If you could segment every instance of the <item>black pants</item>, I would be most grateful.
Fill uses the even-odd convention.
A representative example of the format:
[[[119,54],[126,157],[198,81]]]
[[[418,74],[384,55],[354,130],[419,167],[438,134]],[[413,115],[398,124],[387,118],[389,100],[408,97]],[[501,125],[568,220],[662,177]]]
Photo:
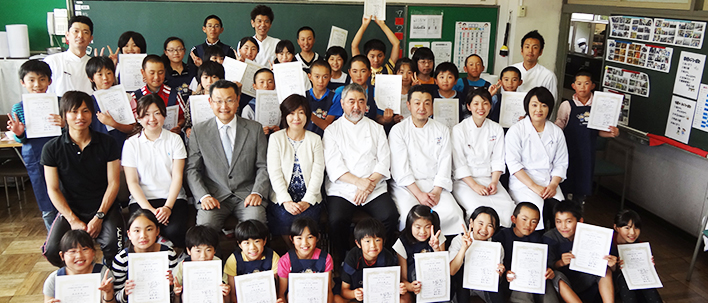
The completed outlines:
[[[384,193],[362,206],[357,206],[345,199],[337,196],[327,196],[327,207],[329,214],[330,236],[334,253],[344,256],[350,245],[349,240],[351,220],[354,213],[357,209],[364,211],[374,218],[382,222],[386,229],[387,235],[387,247],[391,247],[395,240],[393,236],[398,226],[399,213],[395,204],[388,193]]]
[[[98,237],[95,242],[99,243],[104,256],[104,263],[109,266],[112,262],[115,256],[123,247],[124,231],[125,233],[124,221],[120,212],[120,208],[114,205],[105,215]],[[42,248],[43,254],[48,261],[54,266],[59,267],[63,267],[63,262],[59,254],[60,250],[59,246],[61,239],[65,233],[71,230],[71,225],[62,215],[58,215],[54,221],[48,234],[47,239]],[[93,217],[93,214],[89,215],[83,214],[76,214],[83,223],[88,224]]]
[[[169,240],[177,247],[185,248],[185,235],[187,230],[188,208],[187,201],[183,199],[177,199],[173,205],[171,214],[167,225],[160,224],[160,236]],[[161,207],[165,205],[166,199],[153,199],[148,201],[152,207],[157,208]],[[129,210],[131,215],[142,207],[137,203],[133,203],[129,205]]]

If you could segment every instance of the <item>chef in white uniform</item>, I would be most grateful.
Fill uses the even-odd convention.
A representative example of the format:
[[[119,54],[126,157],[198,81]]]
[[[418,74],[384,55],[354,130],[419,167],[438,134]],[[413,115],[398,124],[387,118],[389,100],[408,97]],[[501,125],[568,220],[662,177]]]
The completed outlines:
[[[501,225],[505,227],[511,227],[511,218],[515,205],[508,193],[499,183],[499,178],[505,172],[504,147],[504,130],[498,123],[486,118],[491,111],[491,94],[485,89],[471,91],[465,103],[472,115],[453,128],[452,133],[453,174],[454,180],[452,193],[459,204],[466,209],[467,219],[471,213],[480,206],[492,207],[499,215]]]
[[[442,232],[445,235],[456,235],[464,231],[464,223],[463,212],[451,194],[452,186],[451,173],[452,157],[450,137],[450,129],[445,125],[428,117],[433,114],[433,100],[431,94],[422,86],[415,86],[410,89],[407,106],[412,115],[394,126],[389,135],[389,143],[393,157],[391,158],[392,197],[401,215],[399,230],[404,229],[408,212],[416,205],[420,204],[428,206],[439,214]]]
[[[562,201],[564,196],[558,186],[566,177],[566,172],[568,165],[568,154],[563,131],[552,122],[547,119],[554,105],[553,95],[544,87],[537,87],[530,90],[524,100],[524,105],[526,112],[526,117],[518,123],[514,124],[508,131],[505,139],[506,163],[510,173],[509,188],[510,194],[516,203],[524,201],[534,203],[542,213],[537,229],[544,229],[544,220],[551,223],[553,218],[544,218],[544,200],[551,199]]]
[[[53,93],[60,97],[67,91],[76,90],[84,92],[90,95],[93,94],[93,89],[90,81],[87,76],[85,68],[88,61],[91,57],[87,53],[87,48],[93,39],[93,23],[89,17],[85,16],[75,16],[70,19],[68,23],[69,27],[66,33],[66,41],[69,46],[67,51],[47,56],[44,60],[50,67],[52,71],[52,81],[46,93]]]
[[[539,34],[537,29],[526,34],[522,39],[521,44],[522,44],[521,53],[524,61],[511,65],[518,68],[521,73],[521,78],[523,82],[517,89],[518,92],[525,92],[535,87],[541,86],[545,87],[552,93],[554,100],[557,96],[557,79],[555,74],[550,70],[538,63],[538,59],[542,55],[545,44],[544,38]]]
[[[390,150],[383,126],[365,116],[367,97],[365,89],[359,85],[354,83],[343,87],[341,103],[344,115],[326,128],[323,139],[325,166],[328,177],[325,181],[331,235],[336,235],[332,240],[336,256],[343,257],[347,247],[348,239],[344,235],[350,234],[351,219],[355,210],[362,210],[383,223],[387,231],[386,239],[393,243],[399,215],[395,205],[388,192],[386,180],[390,178]]]

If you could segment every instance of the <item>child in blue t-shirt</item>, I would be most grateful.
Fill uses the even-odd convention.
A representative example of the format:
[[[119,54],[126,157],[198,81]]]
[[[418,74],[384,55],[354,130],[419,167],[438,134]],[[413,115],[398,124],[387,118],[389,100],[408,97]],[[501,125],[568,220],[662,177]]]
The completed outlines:
[[[312,88],[306,92],[306,97],[312,111],[311,118],[311,122],[307,125],[306,129],[316,133],[322,137],[324,133],[324,129],[334,121],[334,116],[328,114],[333,102],[334,92],[327,88],[330,81],[331,71],[330,65],[325,60],[316,60],[311,65],[309,70],[308,77],[312,83]]]
[[[467,96],[470,88],[481,88],[488,89],[492,84],[485,80],[480,78],[481,73],[484,72],[485,68],[483,60],[480,56],[476,54],[472,54],[467,57],[465,61],[465,65],[463,68],[464,72],[467,73],[467,77],[458,79],[456,84],[453,89],[458,92],[462,94],[462,96]]]

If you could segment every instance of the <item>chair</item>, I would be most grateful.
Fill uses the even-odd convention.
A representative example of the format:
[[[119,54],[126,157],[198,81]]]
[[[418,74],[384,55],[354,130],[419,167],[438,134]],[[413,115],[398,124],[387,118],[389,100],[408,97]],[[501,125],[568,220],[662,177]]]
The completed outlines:
[[[693,271],[694,267],[699,251],[701,244],[703,241],[703,236],[708,237],[708,229],[706,229],[706,224],[708,220],[708,215],[704,215],[701,221],[701,231],[698,235],[698,237],[692,258],[690,264],[688,272],[687,271],[686,281],[690,281]]]
[[[620,205],[620,210],[624,208],[626,189],[628,183],[629,157],[634,147],[619,143],[618,144],[624,147],[620,149],[624,154],[624,166],[620,166],[609,161],[607,158],[608,139],[603,137],[598,136],[596,143],[596,152],[603,152],[603,157],[596,157],[594,169],[594,175],[597,179],[595,193],[599,189],[600,177],[615,176],[623,175],[622,191]]]
[[[3,180],[3,184],[5,191],[6,199],[8,209],[10,206],[9,193],[8,182],[8,178],[13,177],[18,197],[18,201],[22,201],[20,193],[20,186],[22,186],[22,190],[25,191],[24,182],[24,178],[27,177],[28,179],[28,175],[25,165],[20,161],[15,160],[13,161],[8,161],[1,165],[0,166],[0,176]]]

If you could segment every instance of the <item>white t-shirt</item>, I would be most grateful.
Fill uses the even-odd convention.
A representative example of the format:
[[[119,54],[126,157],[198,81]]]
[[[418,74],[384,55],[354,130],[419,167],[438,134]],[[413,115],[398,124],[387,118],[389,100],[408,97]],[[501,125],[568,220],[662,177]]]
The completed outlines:
[[[68,50],[64,52],[47,56],[44,60],[50,67],[52,72],[52,82],[47,91],[49,93],[54,93],[60,97],[67,91],[76,90],[92,95],[93,91],[91,83],[86,73],[86,64],[91,57],[87,54],[80,58]]]
[[[337,83],[346,83],[347,75],[348,77],[347,73],[343,72],[339,78],[332,78],[331,77],[330,82]]]
[[[166,199],[168,196],[172,178],[172,174],[173,160],[186,159],[187,155],[184,144],[179,135],[163,129],[159,138],[154,141],[148,140],[143,132],[126,140],[123,149],[121,162],[124,167],[133,167],[137,168],[141,189],[148,200],[155,199]],[[181,188],[177,199],[186,199],[185,191]],[[130,203],[138,203],[131,194]]]
[[[255,36],[252,37],[258,42],[259,46],[259,50],[257,55],[254,61],[259,64],[263,66],[270,66],[270,62],[275,60],[276,56],[275,50],[278,43],[281,39],[270,37],[272,36],[267,36],[263,41],[259,41]]]

